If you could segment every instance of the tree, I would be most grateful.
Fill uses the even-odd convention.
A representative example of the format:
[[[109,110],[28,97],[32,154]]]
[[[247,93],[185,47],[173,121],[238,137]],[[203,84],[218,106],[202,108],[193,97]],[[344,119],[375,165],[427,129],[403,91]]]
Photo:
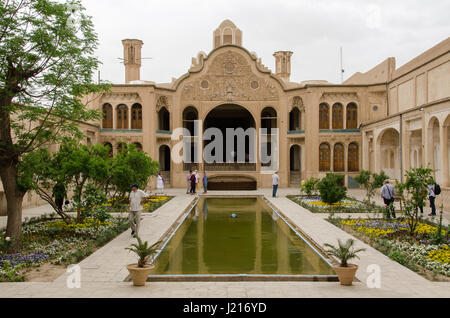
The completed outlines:
[[[427,189],[428,185],[435,183],[432,176],[433,170],[429,168],[413,168],[405,173],[406,180],[402,183],[397,184],[397,189],[400,196],[401,196],[404,203],[404,211],[410,231],[411,236],[415,236],[415,230],[419,222],[419,208],[424,206],[428,193]]]
[[[136,147],[134,144],[122,147],[122,151],[116,154],[111,168],[110,183],[111,189],[117,194],[123,195],[130,191],[130,185],[136,183],[140,185],[147,185],[151,176],[157,175],[159,168],[159,163],[151,159],[145,152],[137,151]]]
[[[34,189],[40,197],[50,205],[51,205],[54,210],[64,221],[69,222],[70,217],[59,208],[53,199],[52,193],[51,189],[56,182],[62,183],[67,190],[67,185],[69,181],[62,171],[58,170],[50,153],[45,147],[36,151],[24,155],[18,166],[18,173],[19,175],[18,182],[21,188],[26,189]]]
[[[62,144],[59,151],[54,155],[54,161],[52,165],[55,172],[56,178],[54,178],[54,182],[61,180],[66,180],[68,186],[72,186],[74,191],[73,202],[77,210],[77,218],[81,220],[81,210],[87,207],[84,196],[86,186],[91,185],[101,189],[108,179],[110,175],[110,171],[112,163],[108,154],[110,149],[107,146],[99,145],[88,146],[79,144],[74,140],[65,140]]]
[[[359,175],[354,178],[359,184],[363,185],[366,190],[366,194],[368,203],[370,204],[371,200],[375,193],[375,190],[383,186],[385,180],[389,179],[389,175],[388,177],[382,170],[380,174],[374,173],[372,174],[371,172],[366,170],[361,170],[363,171],[360,171]]]
[[[17,247],[20,243],[22,208],[22,200],[28,189],[21,186],[18,181],[18,166],[24,155],[52,143],[58,143],[61,137],[66,135],[81,137],[82,133],[78,128],[78,121],[87,121],[100,118],[99,111],[87,110],[81,98],[105,90],[109,86],[92,84],[92,78],[100,62],[92,55],[99,44],[91,19],[86,13],[79,0],[70,0],[65,4],[49,0],[0,0],[0,77],[0,175],[4,188],[7,201],[7,213],[8,217],[6,235],[14,238]]]
[[[322,201],[331,205],[340,201],[345,198],[347,191],[344,185],[344,176],[331,173],[327,173],[326,177],[321,180],[318,184],[318,188],[320,192]]]
[[[123,194],[129,191],[132,183],[147,184],[151,175],[157,175],[159,164],[151,159],[145,152],[137,151],[135,145],[121,147],[125,149],[113,157],[109,156],[109,147],[101,145],[86,146],[73,139],[65,139],[57,152],[50,154],[48,150],[44,148],[26,155],[19,165],[19,182],[21,186],[35,190],[42,199],[49,203],[62,218],[68,221],[69,217],[56,206],[51,194],[51,190],[56,183],[62,183],[66,189],[73,189],[72,201],[77,211],[77,217],[79,221],[84,218],[85,214],[80,212],[89,210],[105,202],[111,191]]]

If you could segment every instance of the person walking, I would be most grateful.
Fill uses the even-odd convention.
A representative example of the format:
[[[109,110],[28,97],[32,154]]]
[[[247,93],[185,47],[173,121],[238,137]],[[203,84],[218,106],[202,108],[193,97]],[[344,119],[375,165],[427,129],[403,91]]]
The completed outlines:
[[[389,180],[386,180],[385,183],[381,189],[381,196],[387,209],[387,217],[390,218],[391,213],[393,218],[396,218],[395,212],[394,201],[395,190],[393,186],[389,183]]]
[[[273,192],[273,197],[275,198],[277,194],[278,186],[279,186],[280,178],[278,174],[278,171],[276,171],[272,176]]]
[[[63,183],[58,181],[53,188],[52,195],[55,199],[55,203],[59,210],[62,211],[63,209],[64,199],[67,198],[67,194],[66,189]]]
[[[208,179],[206,171],[204,171],[203,180],[202,179],[204,191],[203,193],[205,194],[207,193]]]
[[[192,195],[196,194],[196,178],[195,173],[192,173],[190,177],[190,194]]]
[[[159,172],[157,178],[157,185],[158,193],[162,194],[164,191],[165,182],[163,176],[162,178],[161,172]]]
[[[428,198],[430,203],[431,213],[428,215],[431,216],[436,216],[436,209],[435,205],[436,191],[435,183],[428,185]]]
[[[192,170],[189,170],[189,172],[186,177],[187,186],[186,190],[186,194],[189,194],[191,190],[191,180]]]
[[[138,184],[133,184],[131,187],[131,191],[129,196],[130,206],[129,219],[132,231],[131,233],[134,237],[138,236],[140,226],[142,211],[143,210],[142,203],[143,199],[150,195],[144,192],[145,191],[140,190]]]

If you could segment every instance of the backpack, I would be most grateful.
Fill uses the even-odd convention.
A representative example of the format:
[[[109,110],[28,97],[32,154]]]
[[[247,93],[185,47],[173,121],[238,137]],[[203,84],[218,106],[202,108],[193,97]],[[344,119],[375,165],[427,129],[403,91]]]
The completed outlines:
[[[440,184],[435,184],[434,189],[434,191],[435,195],[439,195],[441,193],[441,189],[439,185]]]

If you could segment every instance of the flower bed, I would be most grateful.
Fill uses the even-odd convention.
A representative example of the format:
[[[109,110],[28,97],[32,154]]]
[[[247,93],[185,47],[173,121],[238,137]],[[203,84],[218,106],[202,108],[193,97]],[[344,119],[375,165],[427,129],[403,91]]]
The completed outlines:
[[[106,211],[111,213],[120,212],[128,212],[129,208],[129,201],[128,197],[117,197],[113,199],[109,199],[107,203],[101,205],[106,208]],[[151,196],[144,199],[142,204],[144,212],[152,212],[154,211],[172,199],[174,197],[166,196]]]
[[[0,249],[0,282],[5,281],[23,281],[26,277],[26,272],[38,267],[45,263],[63,266],[80,262],[83,259],[124,231],[129,228],[129,221],[125,218],[110,218],[106,221],[102,222],[92,219],[87,219],[80,223],[74,221],[68,224],[54,217],[43,216],[43,217],[24,223],[22,231],[22,245],[21,250],[13,254],[9,253],[4,249]],[[0,236],[4,236],[4,233],[0,233]]]
[[[332,205],[327,203],[323,202],[320,196],[306,196],[296,195],[298,196],[290,195],[292,196],[287,196],[289,199],[307,209],[314,213],[327,213],[331,212],[338,213],[365,213],[370,211],[366,204],[356,200],[349,198],[344,199],[339,202]]]
[[[422,274],[428,278],[440,280],[447,280],[450,276],[450,239],[447,234],[447,230],[442,230],[443,242],[439,244],[433,243],[433,237],[437,231],[437,226],[423,222],[419,222],[415,230],[415,235],[411,236],[407,220],[403,219],[391,220],[355,219],[348,219],[332,218],[328,221],[354,235],[359,234],[362,239],[394,260],[411,269]]]

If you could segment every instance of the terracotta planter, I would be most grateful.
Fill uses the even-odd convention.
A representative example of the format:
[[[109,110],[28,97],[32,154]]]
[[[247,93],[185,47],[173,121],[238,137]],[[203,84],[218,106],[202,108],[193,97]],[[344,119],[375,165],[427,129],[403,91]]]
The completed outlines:
[[[126,266],[128,270],[133,281],[133,285],[136,286],[144,286],[146,282],[147,278],[150,273],[155,267],[154,265],[146,265],[146,266],[142,268],[138,267],[138,264],[130,264]]]
[[[353,264],[348,264],[348,267],[333,266],[333,268],[337,274],[341,285],[349,286],[352,285],[357,269],[358,271],[358,266]]]

